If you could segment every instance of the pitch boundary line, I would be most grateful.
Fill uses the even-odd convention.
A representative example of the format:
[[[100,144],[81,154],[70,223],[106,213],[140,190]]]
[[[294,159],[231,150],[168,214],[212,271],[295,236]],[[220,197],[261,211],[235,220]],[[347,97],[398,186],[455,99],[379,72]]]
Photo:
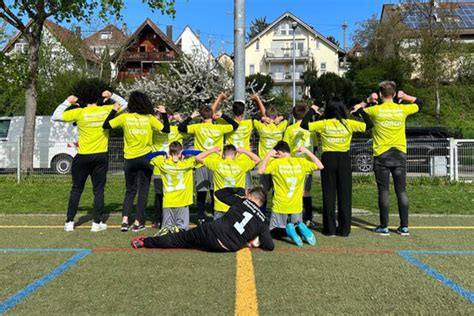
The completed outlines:
[[[16,229],[62,229],[65,227],[62,225],[0,225],[0,229],[1,228],[9,229],[7,228]],[[431,225],[429,226],[410,226],[410,229],[414,229],[416,230],[420,229],[433,230],[470,230],[474,229],[474,226],[435,226]],[[351,227],[354,229],[371,229],[377,227],[373,225],[352,225]],[[91,226],[85,225],[75,227],[75,229],[90,229]],[[108,225],[108,228],[120,228],[120,225]],[[389,229],[396,229],[398,226],[389,226]],[[191,228],[196,226],[190,225]],[[318,225],[317,228],[322,227]]]
[[[253,265],[252,254],[249,248],[245,248],[236,253],[236,271],[235,304],[235,315],[243,315],[247,316],[258,315],[258,306],[256,285],[254,269]]]

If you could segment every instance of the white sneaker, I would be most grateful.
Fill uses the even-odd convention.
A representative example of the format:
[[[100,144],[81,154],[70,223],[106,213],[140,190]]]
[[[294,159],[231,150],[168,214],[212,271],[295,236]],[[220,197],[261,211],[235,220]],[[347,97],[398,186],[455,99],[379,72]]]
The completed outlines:
[[[74,222],[72,221],[68,221],[70,222],[66,222],[64,226],[64,231],[69,232],[75,231],[74,230]]]
[[[104,222],[96,223],[94,222],[92,223],[91,232],[96,232],[103,231],[107,229],[107,224],[103,223]]]

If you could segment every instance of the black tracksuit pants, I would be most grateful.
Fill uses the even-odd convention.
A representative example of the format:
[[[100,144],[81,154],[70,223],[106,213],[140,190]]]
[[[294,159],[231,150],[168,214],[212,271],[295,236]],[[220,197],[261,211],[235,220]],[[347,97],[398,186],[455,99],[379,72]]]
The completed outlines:
[[[132,213],[135,196],[136,196],[138,192],[136,219],[140,224],[144,223],[145,210],[147,206],[149,189],[153,171],[148,159],[144,156],[131,159],[125,159],[124,164],[124,168],[126,187],[126,191],[123,205],[122,216],[128,216]]]
[[[395,148],[391,148],[386,152],[379,156],[375,157],[374,162],[374,169],[378,190],[378,198],[380,221],[380,226],[387,227],[389,222],[389,196],[390,174],[392,175],[394,184],[395,191],[397,198],[400,221],[400,226],[404,227],[408,227],[408,215],[409,205],[408,196],[406,190],[406,175],[407,171],[406,166],[406,154]]]
[[[94,223],[100,223],[103,214],[104,204],[104,192],[108,167],[108,152],[104,153],[90,154],[77,154],[73,159],[71,172],[73,185],[70,194],[67,213],[67,221],[74,221],[74,218],[77,212],[80,200],[87,179],[90,175],[92,183],[94,196],[93,208],[94,214]]]
[[[206,223],[195,228],[177,233],[169,234],[162,236],[144,238],[144,244],[146,248],[188,248],[201,249],[213,252],[226,252],[227,250],[223,248],[217,241],[218,239],[214,232],[210,228],[210,223]]]
[[[322,157],[322,161],[324,168],[321,172],[321,177],[323,200],[323,234],[328,235],[334,235],[349,236],[351,229],[352,203],[351,204],[352,194],[352,178],[351,161],[349,152],[323,152]],[[337,195],[338,217],[337,215],[338,225],[336,228],[336,219],[335,215],[336,203],[336,197]]]

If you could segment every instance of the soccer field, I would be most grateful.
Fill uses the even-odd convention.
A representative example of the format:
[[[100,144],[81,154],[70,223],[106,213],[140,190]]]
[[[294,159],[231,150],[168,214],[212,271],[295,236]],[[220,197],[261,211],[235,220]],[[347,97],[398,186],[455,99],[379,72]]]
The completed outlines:
[[[236,254],[217,254],[191,250],[133,250],[129,248],[129,239],[137,234],[118,232],[119,217],[113,215],[109,220],[109,231],[94,233],[89,232],[90,224],[85,224],[72,233],[62,232],[62,216],[9,216],[0,216],[1,262],[1,311],[10,314],[283,314],[337,314],[346,313],[369,314],[391,313],[430,314],[474,314],[474,217],[419,216],[411,218],[411,237],[402,237],[393,233],[388,237],[376,236],[368,230],[378,221],[375,216],[355,215],[351,238],[329,238],[317,233],[318,245],[299,248],[287,242],[276,242],[275,252],[243,250]],[[397,225],[397,217],[391,217],[392,224]],[[145,234],[152,234],[156,230],[146,229]]]

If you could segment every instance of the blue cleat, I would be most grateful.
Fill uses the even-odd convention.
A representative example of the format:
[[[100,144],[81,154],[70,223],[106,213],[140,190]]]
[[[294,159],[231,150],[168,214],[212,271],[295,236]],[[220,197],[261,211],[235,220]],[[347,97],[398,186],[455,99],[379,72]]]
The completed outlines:
[[[298,226],[299,229],[301,234],[303,235],[303,239],[310,245],[314,246],[317,242],[316,238],[313,232],[303,223],[299,223]]]
[[[289,222],[286,226],[286,232],[287,234],[292,240],[296,245],[300,247],[303,246],[303,242],[300,236],[297,233],[294,224],[290,223]]]
[[[374,230],[374,232],[382,236],[389,236],[390,234],[390,232],[388,228],[387,227],[377,226]]]

